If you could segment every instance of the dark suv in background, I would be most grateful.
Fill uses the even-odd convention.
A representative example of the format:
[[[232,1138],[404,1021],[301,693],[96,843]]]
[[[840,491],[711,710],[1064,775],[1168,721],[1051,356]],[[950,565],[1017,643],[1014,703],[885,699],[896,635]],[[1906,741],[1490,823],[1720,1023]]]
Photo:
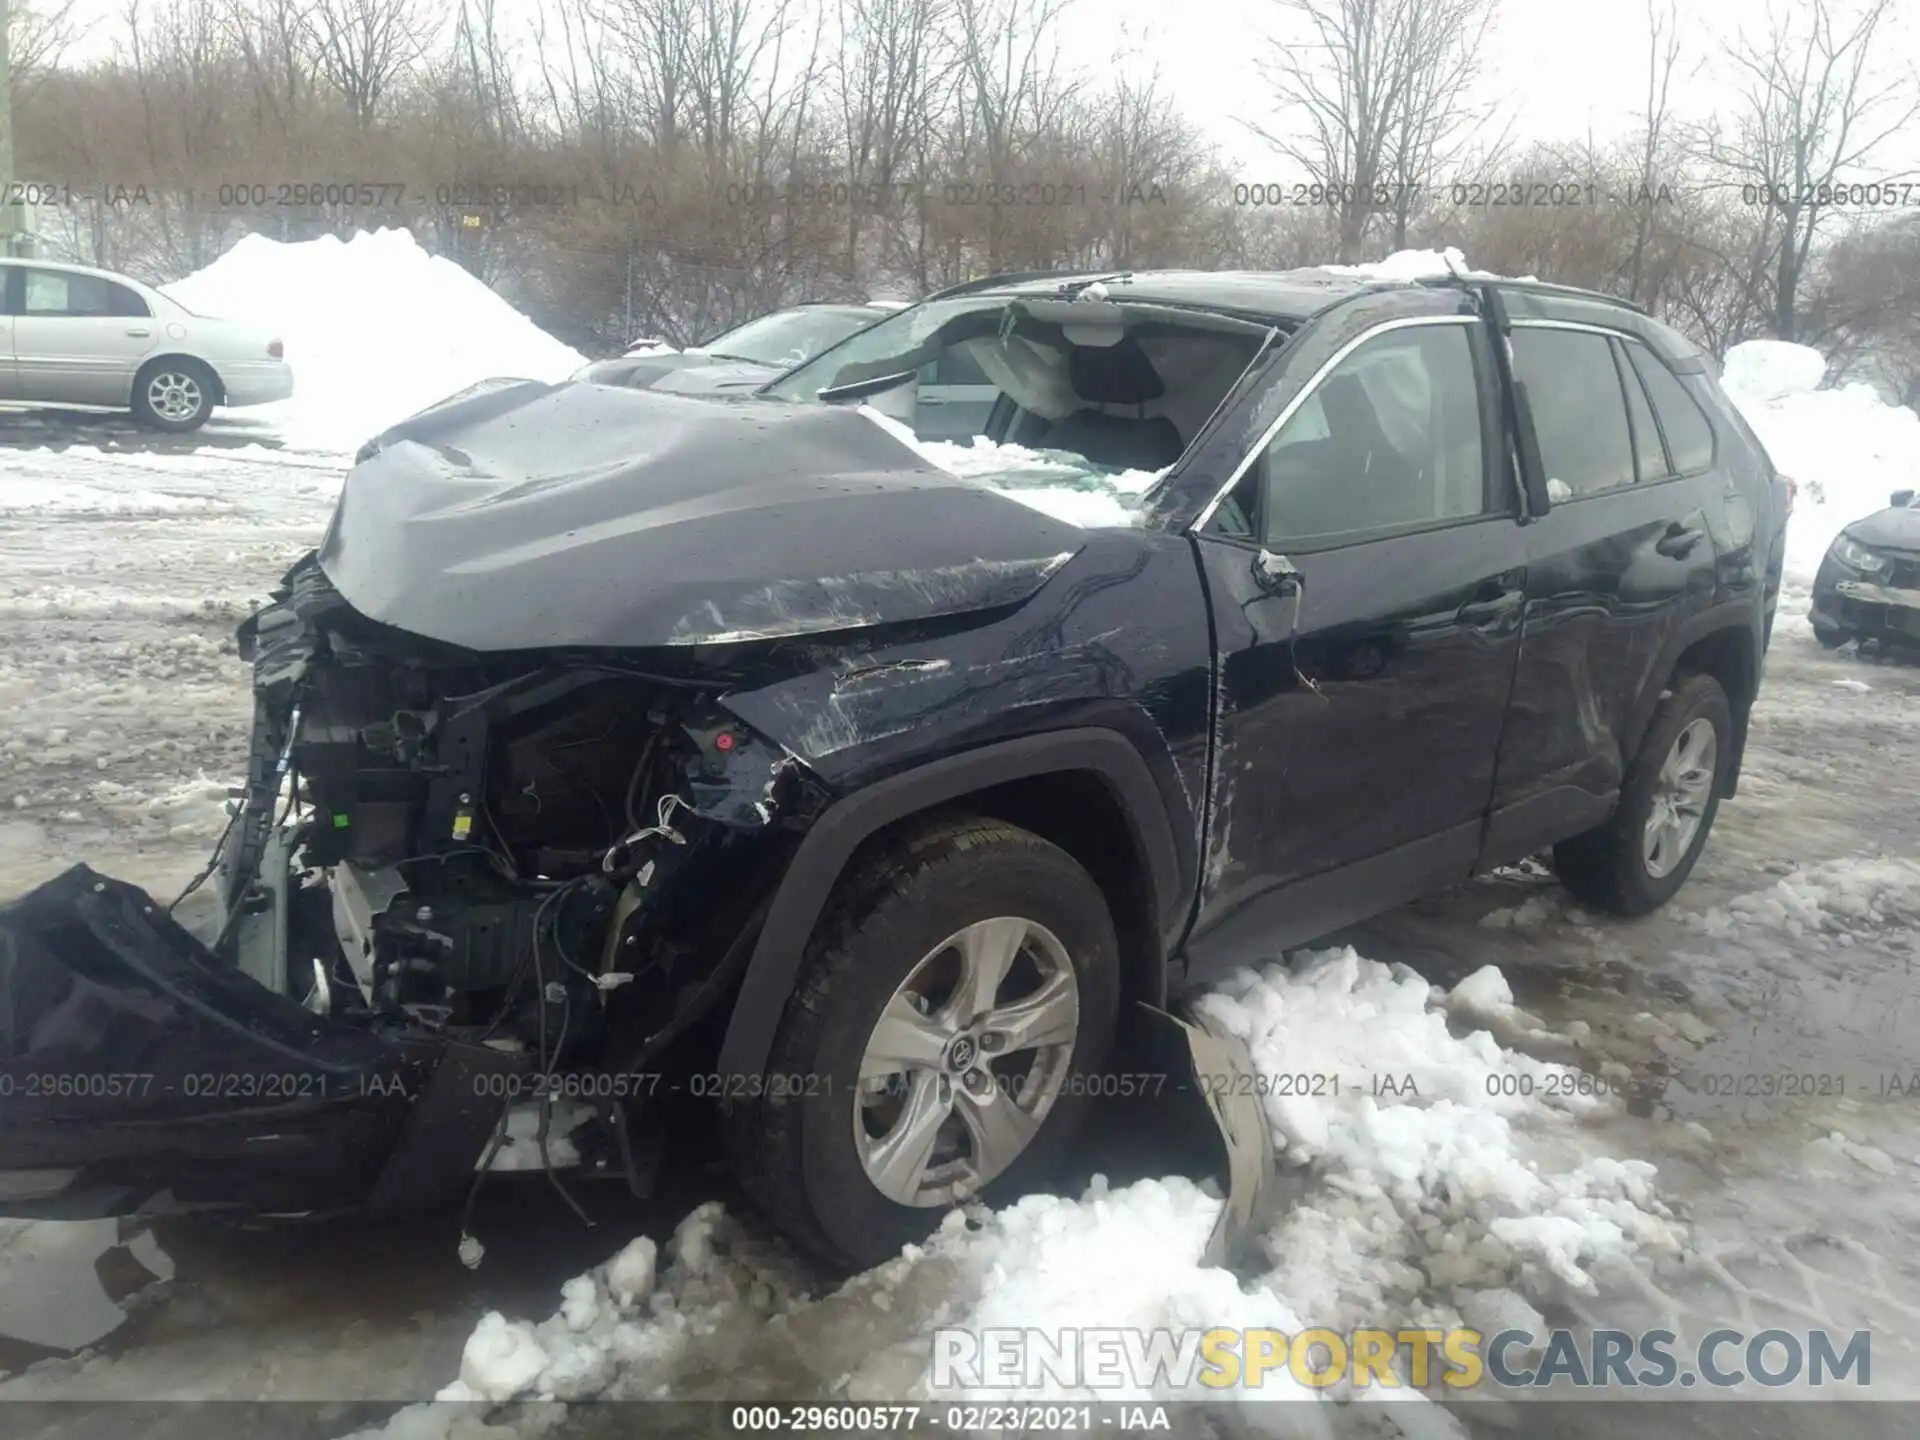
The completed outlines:
[[[508,1131],[510,1096],[567,1096],[569,1150],[617,1175],[667,1088],[710,1096],[747,1189],[804,1246],[848,1265],[890,1256],[959,1198],[1014,1194],[1071,1135],[1123,1013],[1487,868],[1544,850],[1583,901],[1625,915],[1657,907],[1682,885],[1738,775],[1778,583],[1787,489],[1686,338],[1606,296],[1468,276],[1417,284],[1309,271],[1004,277],[951,290],[874,325],[734,404],[589,384],[509,383],[422,413],[367,448],[324,539],[240,635],[255,670],[257,724],[249,789],[220,852],[221,936],[203,948],[138,891],[78,867],[0,914],[0,1074],[265,1075],[274,1086],[16,1089],[0,1121],[1,1214],[101,1214],[165,1202],[303,1212],[419,1205],[462,1189]],[[1004,483],[947,474],[913,438],[914,391],[950,359],[995,388],[979,439],[1014,442]],[[1112,524],[1071,525],[1019,490],[1033,456],[1138,498]]]

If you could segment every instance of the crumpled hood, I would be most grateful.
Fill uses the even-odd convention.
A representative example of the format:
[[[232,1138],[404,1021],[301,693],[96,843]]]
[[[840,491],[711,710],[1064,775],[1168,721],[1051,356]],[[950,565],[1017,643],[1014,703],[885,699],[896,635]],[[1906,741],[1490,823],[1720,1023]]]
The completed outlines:
[[[859,413],[831,406],[748,400],[729,403],[580,383],[552,386],[523,382],[479,386],[383,433],[350,473],[318,555],[328,578],[352,607],[379,623],[484,652],[551,647],[655,647],[773,638],[916,620],[1018,603],[1033,594],[1086,541],[1084,532],[985,487],[940,471]]]
[[[1909,507],[1884,509],[1848,526],[1846,532],[1863,545],[1884,549],[1920,552],[1920,508]]]

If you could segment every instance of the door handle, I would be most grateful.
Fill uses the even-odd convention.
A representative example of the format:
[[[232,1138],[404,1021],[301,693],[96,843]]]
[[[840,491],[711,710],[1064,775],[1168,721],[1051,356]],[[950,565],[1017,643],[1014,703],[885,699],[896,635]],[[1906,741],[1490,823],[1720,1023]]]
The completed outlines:
[[[128,328],[125,333],[128,337],[143,338],[150,336],[151,332],[148,328]]]
[[[1677,559],[1685,558],[1705,535],[1703,528],[1690,527],[1675,521],[1655,544],[1656,551],[1661,555]]]

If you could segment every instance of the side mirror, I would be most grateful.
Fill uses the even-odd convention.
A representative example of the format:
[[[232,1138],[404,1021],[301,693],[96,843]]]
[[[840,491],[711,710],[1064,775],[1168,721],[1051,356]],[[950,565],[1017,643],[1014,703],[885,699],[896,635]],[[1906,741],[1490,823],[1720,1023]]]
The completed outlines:
[[[1275,553],[1263,547],[1255,555],[1252,564],[1254,578],[1261,589],[1272,595],[1285,596],[1297,593],[1301,587],[1301,573],[1286,556]]]
[[[1902,508],[1912,505],[1915,495],[1915,490],[1910,488],[1905,488],[1893,492],[1890,502],[1893,507]]]

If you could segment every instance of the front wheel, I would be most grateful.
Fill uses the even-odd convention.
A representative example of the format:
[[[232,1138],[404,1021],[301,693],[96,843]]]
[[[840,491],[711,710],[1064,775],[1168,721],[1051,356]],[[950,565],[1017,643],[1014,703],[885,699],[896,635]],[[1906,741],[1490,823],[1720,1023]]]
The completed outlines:
[[[192,431],[204,424],[212,412],[217,383],[211,372],[199,362],[169,357],[153,362],[141,370],[135,379],[132,409],[135,419],[143,425],[173,433]]]
[[[760,1094],[726,1117],[736,1170],[758,1204],[797,1242],[831,1265],[865,1269],[924,1236],[952,1205],[979,1194],[990,1202],[1018,1196],[1060,1154],[1081,1120],[1093,1076],[1107,1063],[1118,1010],[1118,945],[1102,890],[1070,855],[1035,834],[988,819],[960,819],[924,829],[881,848],[842,880],[809,946],[801,979],[781,1021]]]
[[[1721,685],[1707,674],[1678,677],[1660,702],[1637,754],[1630,764],[1614,814],[1604,825],[1554,846],[1555,869],[1564,885],[1583,901],[1599,909],[1626,916],[1646,914],[1666,902],[1683,885],[1700,854],[1716,814],[1733,738],[1731,710]]]

